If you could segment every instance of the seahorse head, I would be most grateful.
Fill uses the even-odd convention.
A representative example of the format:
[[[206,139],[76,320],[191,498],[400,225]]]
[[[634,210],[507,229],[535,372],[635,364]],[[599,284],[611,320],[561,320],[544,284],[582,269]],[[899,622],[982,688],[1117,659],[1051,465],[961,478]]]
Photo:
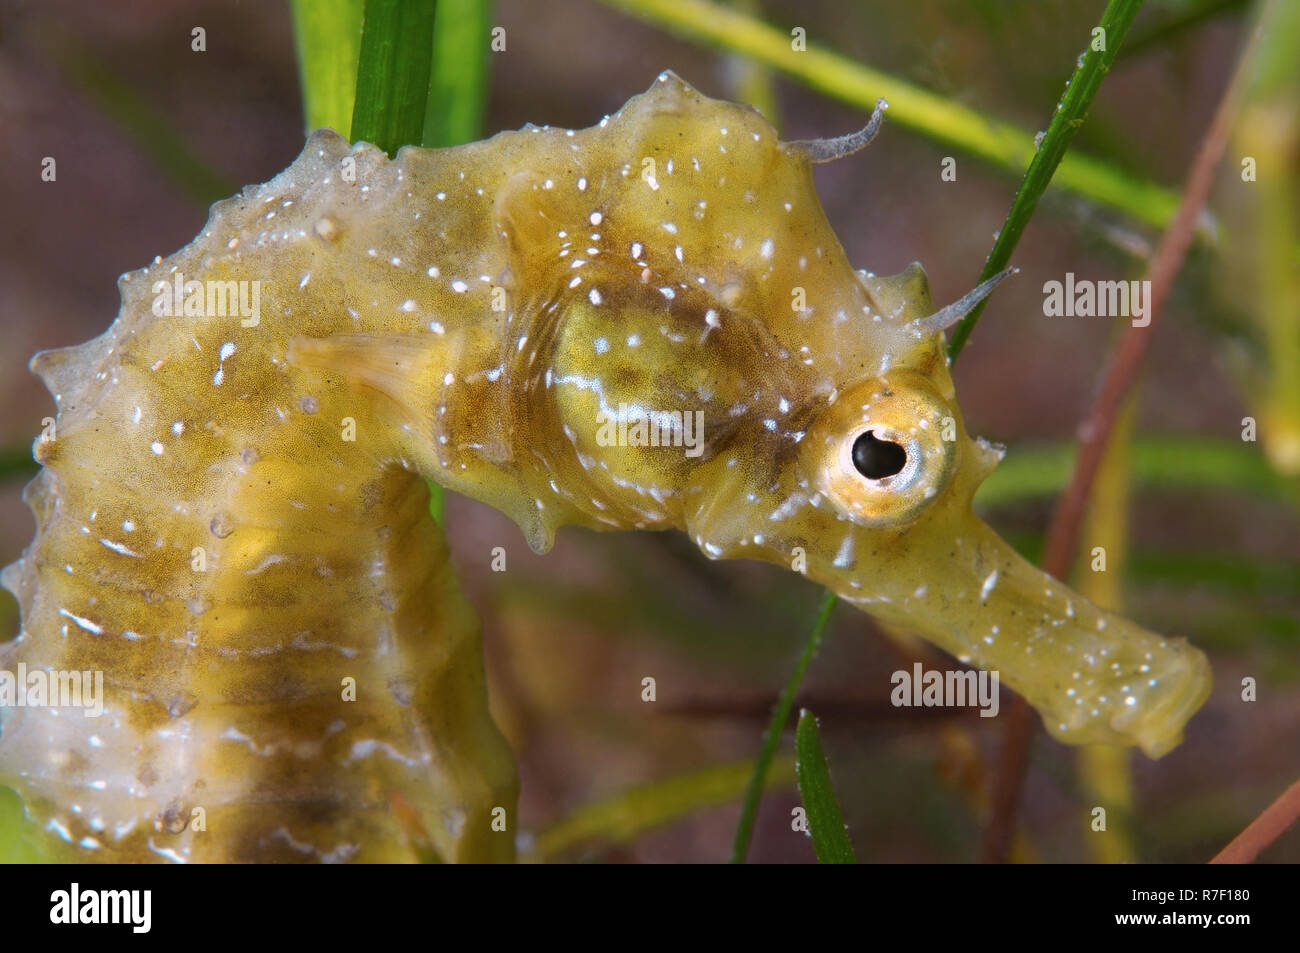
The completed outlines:
[[[1000,460],[1003,451],[966,433],[943,345],[943,330],[991,289],[991,281],[948,309],[935,310],[921,266],[880,278],[851,267],[818,202],[810,166],[845,151],[844,143],[784,143],[753,109],[707,99],[667,73],[606,123],[603,172],[582,171],[594,149],[583,141],[569,175],[518,172],[497,201],[512,268],[533,298],[521,307],[549,361],[519,371],[535,438],[547,447],[548,466],[570,490],[570,503],[590,525],[684,529],[711,558],[758,558],[800,571],[871,614],[929,638],[968,662],[995,669],[1040,709],[1049,729],[1065,740],[1140,744],[1152,755],[1168,750],[1209,689],[1204,656],[1103,611],[1019,558],[970,508],[975,491]]]

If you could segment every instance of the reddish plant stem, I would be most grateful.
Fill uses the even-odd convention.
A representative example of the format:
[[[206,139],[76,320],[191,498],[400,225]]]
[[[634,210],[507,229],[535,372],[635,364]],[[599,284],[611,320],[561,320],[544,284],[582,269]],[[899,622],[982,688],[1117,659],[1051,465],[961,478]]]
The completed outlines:
[[[1297,780],[1221,851],[1208,862],[1212,864],[1240,864],[1253,862],[1261,851],[1268,847],[1285,831],[1300,818],[1300,780]]]
[[[1122,404],[1136,382],[1157,323],[1184,260],[1228,142],[1232,125],[1261,34],[1257,26],[1242,54],[1194,159],[1177,213],[1162,236],[1147,270],[1150,290],[1146,326],[1129,326],[1111,355],[1092,407],[1079,429],[1079,450],[1072,476],[1058,503],[1047,537],[1043,567],[1050,575],[1064,580],[1077,553],[1079,532],[1092,488]],[[983,861],[990,863],[1005,863],[1012,840],[1034,727],[1030,707],[1018,696],[1008,713],[993,795],[993,807],[983,843]]]
[[[1016,817],[1027,768],[1027,755],[1033,732],[1032,710],[1020,695],[1015,695],[1007,712],[997,770],[993,781],[992,806],[982,845],[982,859],[984,863],[1001,864],[1007,861],[1014,837]]]

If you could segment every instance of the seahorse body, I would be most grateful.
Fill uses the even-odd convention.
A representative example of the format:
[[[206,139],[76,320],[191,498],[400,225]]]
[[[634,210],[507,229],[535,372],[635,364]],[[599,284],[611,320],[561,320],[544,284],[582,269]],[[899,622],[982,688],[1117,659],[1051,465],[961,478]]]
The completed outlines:
[[[1049,730],[1066,741],[1138,744],[1152,756],[1170,749],[1210,688],[1204,655],[1101,610],[1023,561],[970,511],[971,496],[1002,453],[966,434],[941,345],[947,311],[935,314],[920,266],[888,279],[852,270],[816,199],[806,143],[784,143],[753,109],[707,99],[668,72],[616,114],[587,131],[530,127],[452,150],[403,149],[394,159],[320,131],[283,175],[215,208],[205,232],[182,252],[122,279],[123,312],[104,338],[35,360],[60,405],[56,441],[36,445],[45,467],[28,496],[40,524],[37,540],[4,580],[22,601],[24,627],[5,664],[106,671],[110,706],[97,724],[56,708],[7,711],[0,741],[0,772],[67,848],[85,857],[223,859],[409,858],[413,839],[389,808],[396,798],[419,809],[420,827],[445,858],[508,857],[508,838],[490,829],[492,807],[514,808],[512,762],[487,713],[477,641],[437,540],[424,521],[421,475],[507,512],[540,552],[563,523],[602,529],[684,529],[711,558],[755,558],[793,567],[885,621],[901,625],[1001,677],[1039,709]],[[150,297],[178,273],[200,281],[261,281],[260,319],[155,316]],[[207,806],[208,831],[167,832],[196,805]],[[356,676],[358,702],[339,701],[340,679]],[[195,548],[207,551],[206,571],[193,570]]]
[[[35,445],[44,468],[27,492],[39,535],[4,581],[22,602],[23,628],[0,668],[104,671],[106,707],[98,719],[73,709],[19,707],[4,712],[0,772],[49,833],[53,856],[90,860],[415,860],[424,838],[445,859],[509,859],[513,854],[515,781],[512,757],[488,714],[477,623],[455,586],[444,543],[429,523],[427,487],[409,469],[407,436],[390,428],[373,397],[284,361],[293,334],[335,335],[380,328],[434,339],[428,315],[402,309],[402,295],[418,293],[412,269],[396,262],[453,257],[464,229],[452,203],[431,205],[422,226],[397,167],[379,152],[320,132],[286,173],[215,207],[203,233],[182,252],[121,279],[123,310],[107,334],[82,346],[39,355],[33,365],[57,398],[56,440]],[[198,315],[157,316],[152,305],[179,274],[187,281],[260,281],[260,320]],[[492,808],[505,808],[507,833],[491,830]],[[356,161],[355,183],[341,179],[341,160]],[[451,320],[454,291],[444,288],[443,319]],[[192,830],[194,808],[203,808],[205,830]],[[355,440],[343,440],[345,416],[355,423]],[[403,822],[403,803],[416,813],[417,823]]]

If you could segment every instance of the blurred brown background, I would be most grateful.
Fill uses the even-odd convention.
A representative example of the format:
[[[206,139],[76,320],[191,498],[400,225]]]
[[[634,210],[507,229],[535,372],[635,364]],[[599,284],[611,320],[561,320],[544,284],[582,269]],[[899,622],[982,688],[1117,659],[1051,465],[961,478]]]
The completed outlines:
[[[79,342],[102,332],[117,311],[116,276],[187,244],[207,217],[203,206],[139,144],[161,127],[230,186],[266,180],[295,158],[304,136],[288,9],[270,1],[0,2],[0,203],[4,216],[0,277],[0,448],[28,445],[54,404],[25,364],[36,350]],[[820,593],[802,580],[768,566],[708,563],[680,536],[564,532],[548,557],[532,556],[514,524],[479,504],[451,498],[447,521],[465,590],[483,618],[497,716],[521,756],[523,828],[535,831],[583,804],[680,772],[752,756],[773,700],[810,628]],[[1146,861],[1206,860],[1300,773],[1296,628],[1266,637],[1221,604],[1222,592],[1130,586],[1126,610],[1154,630],[1188,634],[1212,653],[1217,689],[1180,748],[1157,763],[1134,754],[1137,856]],[[996,753],[1000,720],[889,708],[889,673],[911,661],[876,633],[865,616],[842,608],[806,684],[803,701],[818,712],[832,770],[860,860],[969,862],[978,856],[980,818],[969,797],[972,766]],[[1055,195],[1043,203],[1013,259],[1024,272],[999,290],[957,369],[958,392],[971,431],[1011,445],[1070,439],[1087,406],[1115,325],[1103,319],[1043,318],[1041,284],[1069,272],[1098,279],[1137,277],[1138,264],[1115,240],[1116,230],[1140,246],[1156,236],[1078,198]],[[1049,0],[861,2],[763,0],[765,19],[988,114],[1043,129],[1102,3]],[[1018,184],[1015,178],[888,123],[870,150],[816,171],[822,202],[852,261],[881,274],[924,262],[938,302],[950,301],[971,288]],[[508,51],[495,54],[487,132],[536,124],[590,126],[670,67],[710,95],[734,99],[740,63],[585,0],[500,0],[495,21],[507,29]],[[1177,190],[1233,65],[1246,5],[1229,3],[1221,14],[1119,60],[1074,145]],[[1176,292],[1145,372],[1138,432],[1236,437],[1245,411],[1218,358],[1223,345],[1204,321],[1206,305],[1193,279]],[[1294,566],[1300,557],[1294,510],[1236,494],[1139,493],[1131,519],[1136,550],[1241,553]],[[1027,842],[1042,861],[1088,860],[1088,797],[1079,791],[1075,752],[1038,735],[1022,814]],[[625,861],[720,861],[728,854],[738,810],[734,804],[700,811],[625,846],[588,845],[566,857]],[[864,115],[776,77],[778,116],[785,139],[835,135],[861,126]],[[811,843],[788,828],[797,793],[785,786],[765,799],[751,860],[811,862]],[[34,532],[16,478],[0,484],[0,566],[15,560]],[[1041,535],[1052,505],[1046,500],[988,513],[1002,531]],[[973,742],[970,761],[956,760],[940,736],[959,725]],[[1264,859],[1300,861],[1300,830],[1272,846]],[[113,115],[104,98],[136,102],[142,128]],[[14,600],[0,592],[0,638],[17,630]],[[1246,706],[1237,698],[1242,675],[1260,678],[1260,701]],[[1133,35],[1185,4],[1153,4]],[[940,182],[940,160],[957,154],[958,181]],[[39,181],[41,157],[57,157],[57,183]],[[657,678],[658,702],[640,702],[641,678]],[[207,53],[190,52],[192,27],[207,28]],[[490,551],[505,546],[509,571],[490,572]],[[1214,267],[1212,256],[1200,256],[1188,268]]]

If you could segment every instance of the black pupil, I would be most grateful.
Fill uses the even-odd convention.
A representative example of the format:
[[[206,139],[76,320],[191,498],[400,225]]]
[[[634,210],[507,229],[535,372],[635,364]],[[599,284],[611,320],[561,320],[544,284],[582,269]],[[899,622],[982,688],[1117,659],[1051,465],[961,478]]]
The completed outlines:
[[[903,447],[896,443],[877,439],[872,431],[867,431],[858,437],[852,448],[852,460],[857,470],[864,476],[870,479],[879,479],[895,475],[903,469],[907,460],[906,452]]]

